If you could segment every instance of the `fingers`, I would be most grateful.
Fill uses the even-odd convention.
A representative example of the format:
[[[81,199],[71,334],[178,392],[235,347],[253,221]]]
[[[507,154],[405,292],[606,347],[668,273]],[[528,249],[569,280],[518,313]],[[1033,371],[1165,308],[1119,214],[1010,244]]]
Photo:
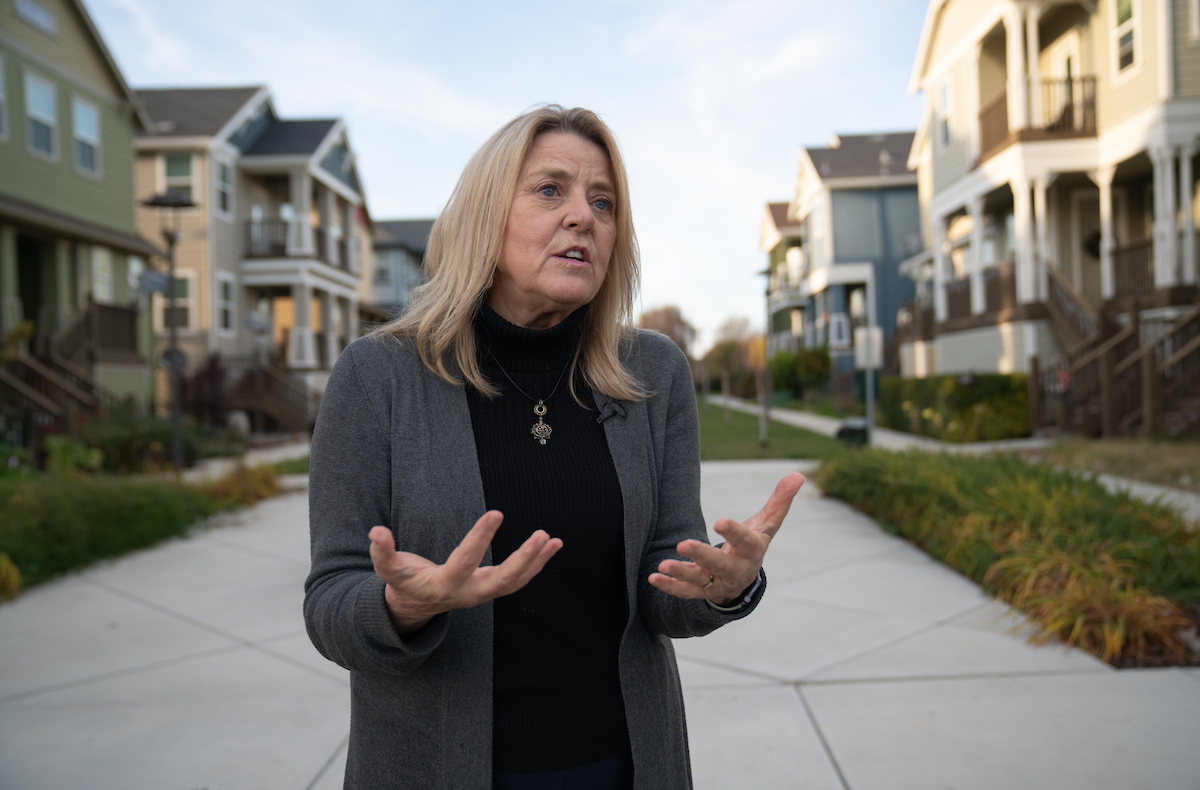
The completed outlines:
[[[461,583],[471,576],[480,566],[488,548],[503,520],[503,515],[498,511],[492,510],[484,513],[450,555],[444,567],[454,582]]]
[[[745,526],[773,537],[778,530],[789,511],[793,500],[806,479],[799,473],[791,473],[780,480],[763,508],[757,513],[745,522]]]
[[[394,557],[396,553],[393,535],[387,527],[381,526],[374,526],[367,535],[371,542],[369,553],[376,573],[385,579],[392,566]]]
[[[551,537],[542,530],[537,530],[515,551],[501,563],[494,568],[489,580],[495,587],[490,592],[492,597],[510,594],[521,588],[538,573],[543,569],[546,563],[563,545],[560,539]]]
[[[706,590],[699,586],[672,577],[661,573],[653,573],[647,578],[651,585],[664,592],[679,598],[696,599],[705,598]]]

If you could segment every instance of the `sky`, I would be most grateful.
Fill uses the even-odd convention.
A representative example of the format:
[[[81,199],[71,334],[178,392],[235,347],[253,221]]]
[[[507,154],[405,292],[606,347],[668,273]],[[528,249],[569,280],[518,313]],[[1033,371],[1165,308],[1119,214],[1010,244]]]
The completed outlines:
[[[920,119],[922,96],[909,96],[907,88],[926,7],[924,0],[750,0],[596,0],[592,2],[409,2],[405,0],[202,0],[84,0],[129,85],[136,88],[268,85],[280,117],[291,119],[340,117],[346,121],[370,213],[375,220],[433,217],[440,213],[469,157],[499,126],[537,103],[550,102],[593,109],[613,128],[625,157],[642,260],[641,309],[676,304],[699,332],[695,351],[703,352],[727,318],[744,317],[761,330],[765,313],[765,254],[758,249],[764,203],[789,199],[802,146],[825,146],[833,134],[913,130]]]

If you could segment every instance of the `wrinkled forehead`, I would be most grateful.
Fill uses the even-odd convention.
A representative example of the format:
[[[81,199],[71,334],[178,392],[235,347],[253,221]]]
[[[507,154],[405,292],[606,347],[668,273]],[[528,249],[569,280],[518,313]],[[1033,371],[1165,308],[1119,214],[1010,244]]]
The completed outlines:
[[[531,142],[520,169],[522,179],[542,175],[573,178],[586,169],[590,186],[599,186],[610,190],[615,189],[616,184],[611,156],[604,146],[575,132],[549,130],[538,133]]]

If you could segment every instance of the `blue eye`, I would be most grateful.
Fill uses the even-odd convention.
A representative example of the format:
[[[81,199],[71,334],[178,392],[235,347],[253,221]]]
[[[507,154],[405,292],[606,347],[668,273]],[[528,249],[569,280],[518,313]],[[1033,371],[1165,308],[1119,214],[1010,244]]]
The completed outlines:
[[[543,187],[538,191],[546,197],[554,197],[557,191],[555,187],[548,185]]]
[[[602,211],[607,211],[611,208],[611,203],[609,200],[601,198],[596,200],[593,204],[597,210]]]

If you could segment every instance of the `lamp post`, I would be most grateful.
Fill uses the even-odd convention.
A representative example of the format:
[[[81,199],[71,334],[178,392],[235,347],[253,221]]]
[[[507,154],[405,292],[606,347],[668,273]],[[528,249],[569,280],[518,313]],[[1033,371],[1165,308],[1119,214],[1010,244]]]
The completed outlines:
[[[180,378],[183,365],[178,346],[176,311],[175,247],[179,238],[179,210],[196,206],[189,197],[166,192],[142,201],[143,206],[158,210],[160,229],[167,248],[168,278],[165,315],[169,338],[169,347],[164,359],[170,375],[171,389],[171,443],[172,463],[177,475],[183,469],[181,434],[181,407]]]

